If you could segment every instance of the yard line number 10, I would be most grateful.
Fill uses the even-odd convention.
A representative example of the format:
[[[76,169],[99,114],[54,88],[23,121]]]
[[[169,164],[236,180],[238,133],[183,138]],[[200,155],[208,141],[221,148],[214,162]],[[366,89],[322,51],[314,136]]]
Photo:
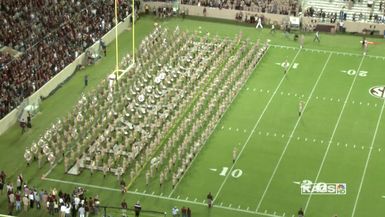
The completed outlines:
[[[239,178],[243,173],[243,171],[239,169],[235,169],[231,172],[231,176],[235,178]],[[229,168],[227,167],[223,167],[221,173],[218,175],[222,176],[226,176],[228,172]]]

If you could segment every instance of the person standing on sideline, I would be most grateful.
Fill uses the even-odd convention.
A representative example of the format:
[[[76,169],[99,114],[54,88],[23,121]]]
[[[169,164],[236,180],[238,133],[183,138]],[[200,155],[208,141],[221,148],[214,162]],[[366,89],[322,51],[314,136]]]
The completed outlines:
[[[88,75],[85,75],[84,78],[84,86],[87,87],[88,83]]]
[[[210,191],[209,194],[207,196],[207,203],[209,208],[213,207],[212,206],[213,197]]]
[[[301,34],[299,40],[300,48],[303,48],[304,42],[304,34]]]
[[[286,74],[288,70],[290,65],[287,59],[286,58],[283,64],[284,72],[284,74]]]
[[[303,112],[304,108],[304,101],[300,100],[299,105],[299,116],[301,116]]]
[[[191,210],[188,206],[187,211],[187,217],[191,217]]]
[[[260,26],[261,29],[263,29],[261,17],[258,17],[257,22],[256,28],[257,30]]]
[[[181,210],[182,216],[183,217],[187,217],[187,208],[183,206]]]
[[[139,201],[136,201],[138,202],[134,205],[135,217],[139,217],[141,209],[142,209]]]
[[[276,25],[272,24],[270,32],[270,34],[274,34],[276,32],[275,27],[275,26]]]
[[[304,213],[301,207],[300,210],[298,212],[298,217],[304,217]]]
[[[319,31],[316,31],[315,36],[313,40],[313,42],[316,41],[320,42]]]
[[[179,215],[179,211],[177,207],[173,207],[172,210],[172,215],[173,217],[177,217]]]
[[[124,199],[121,203],[122,213],[122,217],[127,217],[127,210],[128,206],[126,202],[125,201]]]
[[[100,47],[102,50],[104,54],[105,57],[107,53],[106,52],[106,46],[105,42],[101,39],[99,41]]]
[[[364,42],[364,51],[363,55],[366,55],[368,51],[368,42],[366,39]]]
[[[238,153],[237,147],[234,147],[233,150],[233,164],[234,164],[237,157],[237,151]]]
[[[27,113],[27,126],[28,128],[32,128],[31,119],[31,115],[29,111]]]

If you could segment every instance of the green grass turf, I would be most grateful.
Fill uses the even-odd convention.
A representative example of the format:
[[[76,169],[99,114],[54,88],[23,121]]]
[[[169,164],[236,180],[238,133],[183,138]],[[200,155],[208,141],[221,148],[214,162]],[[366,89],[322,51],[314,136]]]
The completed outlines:
[[[240,31],[250,39],[271,40],[271,44],[290,46],[294,48],[271,47],[227,112],[183,179],[173,192],[168,181],[160,190],[157,177],[147,188],[143,183],[143,174],[130,190],[140,192],[146,191],[146,195],[122,194],[115,190],[119,188],[115,177],[103,179],[101,174],[91,176],[87,171],[77,178],[63,174],[63,165],[59,165],[48,177],[56,179],[110,188],[88,187],[89,195],[99,194],[103,205],[118,206],[123,197],[131,204],[140,199],[144,209],[168,211],[174,206],[191,206],[194,216],[262,216],[266,215],[291,216],[301,207],[305,208],[308,201],[307,216],[351,216],[354,208],[364,171],[366,172],[354,216],[380,216],[385,212],[383,184],[385,180],[383,170],[384,160],[385,125],[383,116],[377,128],[377,124],[382,107],[383,100],[372,97],[368,92],[369,88],[378,85],[384,85],[385,60],[381,58],[365,57],[362,62],[360,37],[321,34],[321,43],[312,43],[313,34],[305,34],[305,48],[353,53],[353,56],[327,52],[317,52],[309,50],[297,50],[298,43],[284,37],[280,31],[271,36],[268,29],[256,30],[253,26],[239,25],[210,20],[176,18],[163,20],[145,17],[138,21],[136,32],[138,41],[152,30],[154,21],[170,28],[180,27],[192,31],[198,30],[231,38]],[[108,55],[95,65],[79,72],[54,95],[42,103],[40,114],[33,119],[33,128],[24,135],[20,135],[20,130],[16,125],[0,137],[0,168],[8,173],[10,181],[15,182],[18,174],[23,173],[29,183],[40,188],[54,187],[70,191],[77,185],[39,180],[41,175],[48,170],[48,165],[39,171],[34,164],[26,168],[23,157],[24,149],[40,136],[56,118],[64,116],[76,102],[83,91],[89,91],[114,69],[114,44],[108,48]],[[347,183],[347,194],[336,196],[305,196],[300,194],[300,186],[294,183],[307,179],[314,181],[318,175],[318,182]],[[131,49],[130,31],[120,35],[120,56]],[[201,204],[210,190],[214,194],[216,208],[209,210]],[[278,64],[286,59],[292,63],[297,63],[299,67],[290,69],[287,76],[283,78],[283,69]],[[381,56],[385,46],[380,44],[369,46],[369,55]],[[341,70],[357,70],[369,72],[366,77],[354,77]],[[300,99],[308,103],[303,116],[298,120],[298,106]],[[241,153],[236,163],[232,165],[232,150],[235,145]],[[0,213],[6,213],[6,199],[4,195],[0,197]],[[242,171],[240,178],[232,178],[230,169]],[[89,75],[89,87],[83,89],[83,78],[85,74]],[[44,216],[41,212],[33,211],[20,216]],[[224,166],[230,170],[224,176],[220,175]],[[364,168],[370,153],[370,158],[367,170]],[[384,39],[369,39],[381,43]],[[373,141],[375,130],[378,134]]]

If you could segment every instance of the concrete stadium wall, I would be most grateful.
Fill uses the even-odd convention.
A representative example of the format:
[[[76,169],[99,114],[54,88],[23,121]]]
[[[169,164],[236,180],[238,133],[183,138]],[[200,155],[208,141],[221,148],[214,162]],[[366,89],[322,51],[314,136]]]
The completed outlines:
[[[361,22],[345,21],[344,25],[346,29],[346,32],[355,32],[362,33],[364,29],[371,30],[378,30],[380,35],[383,35],[385,30],[385,24],[365,23]],[[227,9],[222,9],[206,7],[207,12],[206,17],[216,18],[230,20],[235,20],[236,14],[241,11],[237,10]],[[265,23],[269,24],[276,23],[280,24],[284,21],[289,21],[289,15],[284,15],[263,13],[259,13],[251,11],[242,11],[244,15],[247,14],[248,16],[253,15],[263,15],[265,18]],[[203,16],[203,8],[205,7],[199,6],[187,5],[181,4],[180,7],[181,10],[188,10],[188,15],[197,16]],[[158,2],[147,2],[147,1],[142,4],[147,4],[151,7],[168,6],[172,6],[172,3]],[[308,17],[302,17],[301,19],[303,24],[312,24],[311,21],[315,19]],[[322,24],[329,25],[335,25],[337,29],[337,24],[325,23],[319,23],[321,26]]]
[[[38,105],[40,101],[40,97],[46,97],[56,88],[62,83],[69,77],[73,74],[79,64],[84,64],[86,61],[86,57],[85,53],[80,54],[72,63],[68,65],[61,71],[57,74],[49,81],[39,89],[27,99],[30,104]],[[20,111],[20,106],[19,106],[13,110],[0,120],[0,135],[2,134],[14,124],[18,121],[18,115]],[[118,34],[122,33],[125,30],[130,26],[130,14],[125,20],[119,23],[117,27],[118,29]],[[112,29],[102,37],[103,41],[107,44],[110,44],[115,38],[115,27]],[[98,51],[100,46],[98,41],[89,48],[93,52]]]

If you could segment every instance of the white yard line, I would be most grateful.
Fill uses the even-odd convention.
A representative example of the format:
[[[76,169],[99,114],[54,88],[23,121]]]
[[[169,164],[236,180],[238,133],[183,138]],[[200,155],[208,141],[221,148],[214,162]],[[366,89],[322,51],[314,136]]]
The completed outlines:
[[[324,155],[320,166],[317,173],[314,183],[316,183],[318,180],[324,164],[330,148],[331,144],[333,141],[335,134],[340,122],[342,115],[343,114],[348,100],[351,94],[351,92],[356,81],[358,73],[356,73],[347,95],[344,101],[344,103],[338,118],[334,128],[326,150]],[[304,210],[305,214],[306,212],[312,196],[313,195],[311,192],[307,200]],[[359,71],[361,67],[365,57],[366,56],[362,56],[362,58],[358,67],[357,71]]]
[[[360,195],[362,187],[366,174],[369,162],[372,154],[373,148],[376,138],[378,130],[382,117],[385,105],[385,100],[383,99],[382,98],[383,102],[381,110],[377,123],[373,137],[369,151],[367,159],[365,165],[362,177],[360,183],[359,188],[356,199],[354,205],[352,213],[352,215],[350,216],[354,217],[357,205]]]
[[[277,171],[290,143],[297,128],[301,120],[303,113],[298,119],[291,133],[287,142],[275,167],[267,185],[261,197],[257,206],[256,211],[258,211],[266,194]],[[318,77],[313,87],[305,104],[303,110],[303,112],[305,112],[308,104],[313,95],[316,88],[317,87],[321,77],[322,77],[326,68],[332,55],[332,53],[330,53],[323,67],[321,72]]]
[[[359,53],[343,52],[328,50],[317,49],[307,48],[302,48],[303,51],[308,51],[317,52],[322,53],[320,52],[326,53],[330,53],[338,55],[351,56],[361,56],[363,55]],[[298,47],[290,46],[275,44],[271,44],[270,46],[277,48],[295,49],[301,49]],[[366,55],[366,57],[378,59],[382,59],[385,60],[385,56],[384,56]]]
[[[292,61],[287,71],[280,81],[273,93],[265,107],[251,131],[248,137],[243,145],[241,150],[238,155],[235,161],[231,167],[224,180],[220,186],[218,191],[217,192],[213,201],[213,204],[218,197],[222,189],[228,178],[241,155],[243,151],[247,145],[255,131],[266,111],[275,95],[285,79],[292,66],[299,54],[301,50],[302,49],[299,49]]]
[[[132,195],[137,195],[147,197],[159,199],[172,201],[191,204],[196,205],[205,206],[206,208],[207,204],[203,202],[199,202],[190,200],[186,200],[175,198],[163,196],[138,192],[130,191],[125,192]],[[49,178],[42,178],[43,180],[48,181],[79,186],[98,189],[117,192],[121,192],[121,190],[119,189],[93,185],[62,180]],[[255,212],[243,209],[238,208],[234,208],[223,206],[214,206],[215,208],[224,209],[241,213],[247,213],[261,216],[272,217],[282,217],[284,216],[274,214]]]
[[[247,82],[249,78],[248,78],[244,84],[242,86],[236,95],[232,100],[229,105],[224,112],[219,120],[216,124],[213,130],[210,134],[208,138],[210,138],[212,134],[218,126],[222,119],[225,115],[227,111],[231,106],[231,105],[235,99],[239,94],[242,90],[242,89]],[[204,146],[202,146],[199,151],[195,156],[180,179],[179,180],[174,187],[174,189],[170,192],[169,196],[170,198],[181,181],[187,173],[194,161],[196,159],[203,147]],[[258,62],[253,70],[257,67],[262,60],[265,55],[268,51],[270,47],[269,45],[267,48],[267,49],[262,56]],[[248,76],[250,77],[253,73],[252,73]]]

